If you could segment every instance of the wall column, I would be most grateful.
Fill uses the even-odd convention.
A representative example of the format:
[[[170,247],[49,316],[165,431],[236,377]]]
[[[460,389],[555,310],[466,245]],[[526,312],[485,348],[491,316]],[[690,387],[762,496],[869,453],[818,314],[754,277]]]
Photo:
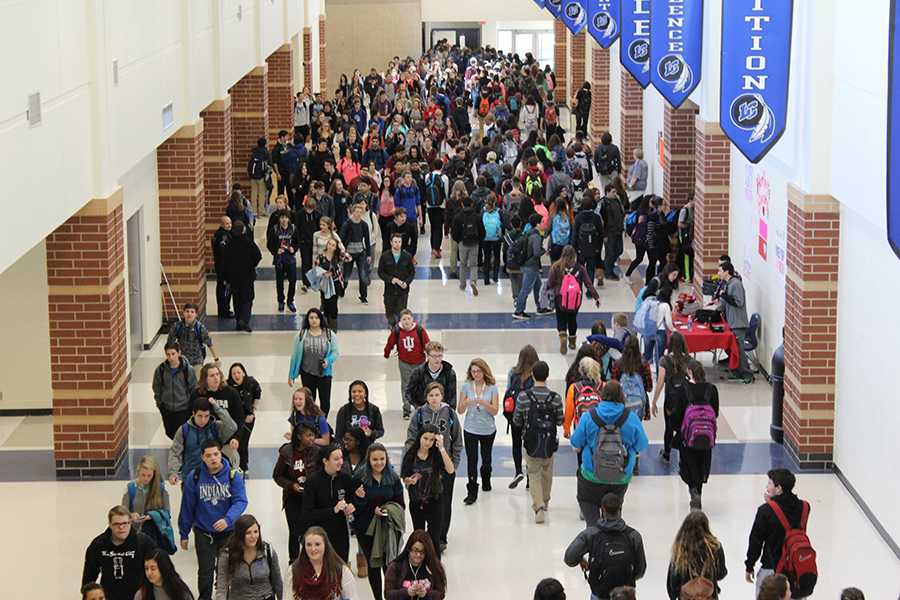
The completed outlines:
[[[216,100],[200,113],[203,123],[204,198],[205,210],[205,239],[209,240],[219,225],[221,216],[224,215],[232,179],[232,111],[230,94],[223,98]],[[213,267],[211,244],[203,243],[207,270]]]
[[[304,27],[302,35],[303,53],[303,87],[307,87],[311,95],[314,91],[314,86],[312,80],[312,31],[310,27]]]
[[[633,160],[633,153],[635,149],[642,148],[644,152],[644,159],[650,162],[653,158],[643,146],[643,98],[644,90],[625,68],[621,68],[620,97],[620,121],[621,139],[619,143],[623,162],[623,166],[630,165]]]
[[[54,451],[56,475],[60,479],[114,478],[127,461],[128,439],[128,384],[130,373],[127,360],[126,309],[125,305],[123,195],[121,188],[106,198],[92,200],[46,238]]]
[[[695,187],[695,121],[698,110],[698,106],[690,101],[686,101],[679,109],[675,110],[667,102],[665,106],[664,127],[665,159],[664,164],[663,199],[668,207],[679,207],[684,204],[689,194],[693,192]]]
[[[610,126],[610,52],[592,40],[591,45],[591,76],[592,98],[590,122],[590,128],[591,138],[594,143],[599,143],[602,133],[608,131]]]
[[[318,25],[319,29],[319,88],[324,98],[328,98],[330,94],[328,88],[327,67],[326,52],[327,48],[326,39],[326,15],[319,15]]]
[[[566,103],[568,100],[568,56],[567,43],[569,32],[563,22],[559,19],[554,19],[554,65],[553,69],[556,76],[556,88],[554,92],[554,98],[559,103]]]
[[[839,260],[840,205],[832,196],[807,194],[793,185],[788,185],[787,250],[784,341],[785,358],[784,439],[786,449],[802,468],[827,469],[832,466],[833,457]]]
[[[268,100],[267,65],[261,65],[256,67],[242,78],[229,90],[232,100],[232,155],[234,166],[233,173],[234,181],[241,184],[245,195],[249,198],[249,178],[246,167],[251,153],[259,138],[268,136]]]
[[[693,249],[695,254],[694,271],[694,284],[696,289],[700,289],[704,277],[710,277],[716,274],[720,255],[728,253],[730,196],[730,160],[731,144],[717,123],[705,121],[697,117],[695,121],[694,208],[694,234]],[[680,200],[676,195],[673,200]]]
[[[293,75],[291,49],[290,44],[285,44],[270,55],[266,60],[267,67],[268,107],[269,118],[268,127],[268,138],[271,145],[277,140],[277,131],[286,130],[293,133],[293,110],[292,97]]]
[[[586,60],[586,52],[587,34],[585,29],[578,34],[570,37],[570,56],[571,60],[570,77],[571,85],[569,89],[569,94],[561,100],[572,109],[571,99],[583,85],[587,78],[585,66]]]
[[[169,319],[177,318],[181,307],[188,302],[197,304],[201,315],[206,313],[206,247],[210,245],[206,233],[204,130],[204,122],[201,118],[194,124],[184,126],[157,148],[160,230],[160,257],[163,271],[177,306],[173,308],[169,289],[165,288],[165,279],[160,283],[164,286],[162,292],[163,315]],[[223,208],[218,216],[225,214]]]

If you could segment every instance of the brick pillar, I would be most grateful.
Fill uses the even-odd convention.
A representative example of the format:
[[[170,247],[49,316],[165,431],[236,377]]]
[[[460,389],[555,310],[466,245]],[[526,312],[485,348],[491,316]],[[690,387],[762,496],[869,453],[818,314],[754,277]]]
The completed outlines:
[[[825,469],[832,467],[833,449],[837,327],[840,206],[831,196],[809,195],[792,185],[788,185],[787,246],[784,341],[785,357],[784,439],[786,449],[802,468]]]
[[[314,93],[314,86],[312,80],[312,32],[310,27],[303,27],[303,86],[308,88],[310,93]]]
[[[219,225],[220,219],[224,214],[232,179],[232,120],[231,97],[227,95],[222,99],[216,100],[200,113],[203,124],[203,151],[204,171],[203,180],[206,227],[205,225],[206,240],[209,240]],[[204,243],[207,271],[213,267],[211,244]]]
[[[320,90],[324,98],[328,98],[329,96],[327,77],[327,68],[326,51],[327,47],[326,40],[326,15],[320,15],[318,23],[319,31],[319,80]]]
[[[668,207],[678,207],[684,204],[688,196],[695,189],[695,168],[694,164],[695,148],[695,122],[698,106],[687,100],[678,110],[672,109],[670,105],[665,104],[664,127],[665,157],[664,164],[663,199]]]
[[[637,81],[623,68],[621,72],[620,97],[620,148],[624,163],[629,165],[633,158],[633,151],[638,148],[643,148],[645,158],[648,162],[655,159],[651,156],[652,152],[643,147],[643,89]]]
[[[204,123],[202,119],[193,124],[184,126],[163,143],[157,150],[160,228],[160,257],[163,270],[178,308],[189,302],[197,304],[202,315],[206,311],[206,247],[210,245],[206,232],[206,217],[204,175]],[[180,311],[173,308],[169,289],[162,289],[163,315],[173,319]]]
[[[602,133],[608,131],[610,127],[610,49],[604,49],[592,39],[591,43],[592,61],[591,85],[592,97],[590,124],[591,137],[594,143],[599,143]]]
[[[229,91],[232,99],[232,154],[233,164],[238,166],[233,170],[234,181],[240,183],[245,191],[245,195],[249,198],[249,178],[247,174],[246,165],[258,139],[268,134],[268,102],[267,65],[262,65],[255,68],[238,81]]]
[[[120,189],[107,198],[92,200],[46,238],[54,450],[56,477],[61,478],[113,478],[127,458],[128,430],[128,383],[130,375],[127,359],[126,312],[125,305],[123,195]]]
[[[694,236],[693,247],[695,255],[694,284],[699,291],[704,276],[712,276],[717,272],[719,255],[728,254],[730,191],[730,156],[731,144],[716,122],[705,122],[698,117],[695,121],[694,210]]]
[[[586,80],[586,47],[587,35],[586,30],[582,30],[579,34],[570,37],[571,67],[571,73],[570,80],[571,82],[570,93],[565,99],[566,104],[570,104],[572,98],[583,85]]]
[[[568,67],[567,62],[568,58],[567,41],[570,32],[559,18],[554,21],[554,65],[553,69],[556,76],[556,88],[554,92],[554,97],[557,102],[568,102]]]
[[[268,127],[268,137],[272,145],[277,139],[277,131],[282,130],[293,131],[292,93],[293,79],[291,48],[289,44],[285,44],[270,55],[266,60],[267,67],[268,109],[269,118]]]

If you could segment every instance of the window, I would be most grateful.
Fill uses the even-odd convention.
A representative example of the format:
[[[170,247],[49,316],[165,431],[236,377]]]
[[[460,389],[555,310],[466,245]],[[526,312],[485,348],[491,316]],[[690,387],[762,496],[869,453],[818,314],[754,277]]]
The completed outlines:
[[[498,50],[505,52],[513,52],[513,32],[510,30],[504,30],[502,31],[498,31],[498,42],[497,46]]]
[[[517,53],[522,59],[529,51],[542,66],[553,63],[553,53],[554,35],[552,30],[530,30],[498,29],[497,47],[500,51]]]

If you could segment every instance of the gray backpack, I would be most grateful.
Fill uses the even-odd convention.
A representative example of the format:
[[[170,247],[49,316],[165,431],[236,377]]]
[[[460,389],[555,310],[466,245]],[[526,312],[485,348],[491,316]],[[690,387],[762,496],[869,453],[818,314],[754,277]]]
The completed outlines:
[[[600,418],[596,410],[592,410],[589,415],[600,430],[598,434],[597,442],[592,454],[593,468],[593,473],[599,482],[609,484],[622,484],[625,474],[625,469],[628,459],[628,452],[621,437],[621,428],[627,420],[629,414],[629,410],[623,410],[619,418],[613,424],[606,424]]]

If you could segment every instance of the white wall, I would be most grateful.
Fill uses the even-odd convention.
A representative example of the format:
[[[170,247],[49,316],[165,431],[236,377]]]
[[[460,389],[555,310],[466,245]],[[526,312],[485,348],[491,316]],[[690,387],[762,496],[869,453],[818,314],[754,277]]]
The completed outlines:
[[[422,22],[496,21],[516,21],[549,20],[553,18],[546,10],[538,8],[536,4],[530,0],[508,0],[491,2],[482,0],[422,0]]]

